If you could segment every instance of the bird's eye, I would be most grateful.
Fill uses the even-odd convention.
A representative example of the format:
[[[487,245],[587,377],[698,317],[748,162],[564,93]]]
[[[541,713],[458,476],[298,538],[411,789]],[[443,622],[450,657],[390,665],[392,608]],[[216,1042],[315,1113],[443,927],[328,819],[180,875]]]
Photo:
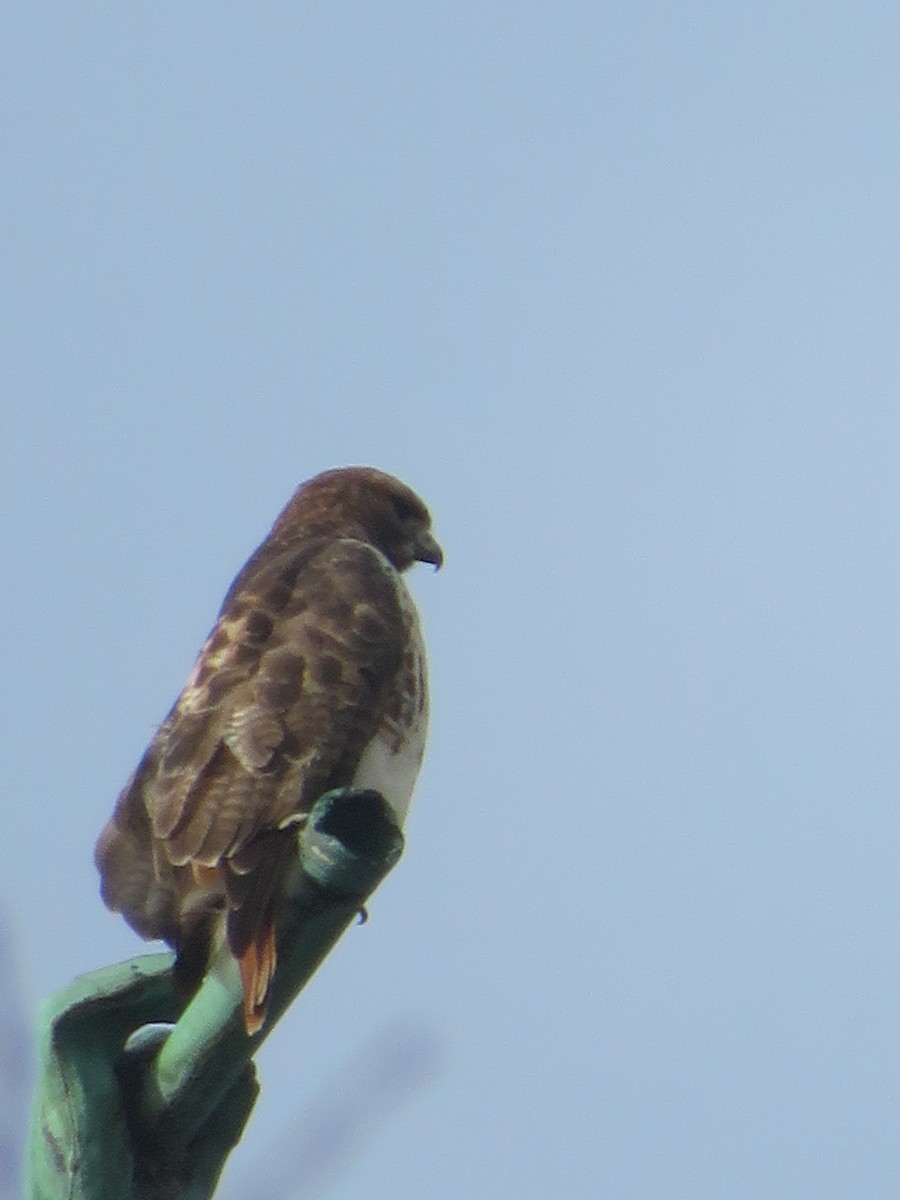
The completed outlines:
[[[404,497],[395,495],[391,499],[392,506],[395,514],[401,522],[405,522],[417,515],[413,505]]]

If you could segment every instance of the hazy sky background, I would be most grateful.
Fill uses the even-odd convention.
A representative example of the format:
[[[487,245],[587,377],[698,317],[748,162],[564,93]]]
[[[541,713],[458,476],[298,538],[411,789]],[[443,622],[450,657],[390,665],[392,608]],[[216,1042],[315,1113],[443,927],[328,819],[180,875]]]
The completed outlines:
[[[141,944],[98,900],[92,844],[130,770],[181,686],[230,580],[298,481],[334,464],[371,463],[399,474],[429,501],[447,557],[444,571],[413,573],[431,653],[434,727],[402,862],[373,900],[369,925],[351,929],[261,1054],[262,1100],[221,1187],[224,1200],[527,1198],[638,1200],[894,1200],[900,1190],[899,729],[900,705],[900,236],[900,11],[895,3],[624,3],[8,4],[0,16],[3,282],[1,423],[4,904],[11,918],[30,1004],[84,972],[139,952]]]

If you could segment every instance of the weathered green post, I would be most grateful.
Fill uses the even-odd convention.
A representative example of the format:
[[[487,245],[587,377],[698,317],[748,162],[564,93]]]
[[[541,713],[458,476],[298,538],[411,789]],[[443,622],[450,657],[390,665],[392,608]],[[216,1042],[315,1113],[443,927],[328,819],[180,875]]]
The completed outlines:
[[[39,1019],[40,1054],[24,1200],[209,1200],[228,1154],[240,1137],[259,1091],[251,1057],[401,853],[404,840],[388,806],[377,792],[338,789],[320,798],[298,837],[305,887],[290,903],[279,927],[277,971],[266,1026],[252,1039],[243,1030],[239,981],[211,973],[183,1012],[173,987],[170,954],[145,956],[86,975],[44,1003]]]

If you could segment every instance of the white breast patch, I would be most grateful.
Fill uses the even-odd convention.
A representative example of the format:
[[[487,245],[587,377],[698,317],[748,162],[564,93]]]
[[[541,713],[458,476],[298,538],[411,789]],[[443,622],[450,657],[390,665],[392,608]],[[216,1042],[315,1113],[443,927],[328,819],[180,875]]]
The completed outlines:
[[[428,701],[424,646],[415,606],[405,586],[401,581],[402,598],[412,618],[410,634],[413,664],[407,675],[412,691],[409,707],[413,718],[402,728],[397,728],[393,723],[381,729],[363,751],[353,781],[353,787],[374,789],[382,793],[402,826],[408,812],[415,784],[424,755],[428,723]]]

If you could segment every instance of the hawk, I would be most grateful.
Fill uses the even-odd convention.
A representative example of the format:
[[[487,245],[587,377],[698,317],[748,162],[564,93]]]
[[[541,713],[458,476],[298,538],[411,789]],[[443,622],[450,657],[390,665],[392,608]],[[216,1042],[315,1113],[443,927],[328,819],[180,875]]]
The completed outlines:
[[[185,686],[120,795],[95,848],[102,898],[145,938],[166,940],[176,951],[176,975],[189,993],[197,987],[223,938],[240,968],[245,1029],[251,1035],[261,1028],[276,964],[275,938],[281,900],[289,887],[297,856],[296,828],[323,792],[346,785],[380,791],[402,825],[423,755],[428,715],[425,655],[416,609],[401,574],[418,560],[441,567],[443,553],[431,532],[429,512],[419,497],[402,482],[372,467],[330,469],[300,486],[232,584]]]

